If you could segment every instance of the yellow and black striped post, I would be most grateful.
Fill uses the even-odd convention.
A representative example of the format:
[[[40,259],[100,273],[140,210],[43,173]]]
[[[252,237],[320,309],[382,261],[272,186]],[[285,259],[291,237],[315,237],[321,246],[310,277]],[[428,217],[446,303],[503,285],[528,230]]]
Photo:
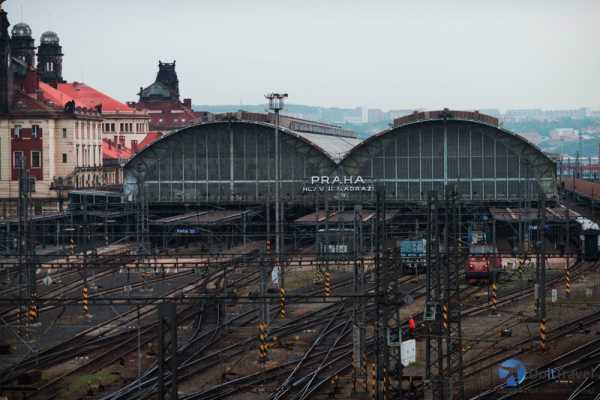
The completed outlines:
[[[268,354],[267,333],[267,324],[262,322],[258,324],[259,336],[258,334],[259,344],[259,363],[266,363]]]
[[[388,374],[387,368],[384,368],[383,384],[384,388],[384,397],[383,395],[384,400],[392,399],[391,398],[391,393],[390,389],[391,389],[389,373]]]
[[[331,273],[327,271],[327,272],[324,273],[324,296],[326,297],[330,297],[332,293],[331,280]]]
[[[449,318],[448,309],[448,305],[447,303],[442,305],[442,317],[443,321],[442,321],[444,329],[447,330],[448,330],[449,326]]]
[[[82,289],[82,302],[85,315],[89,313],[89,290],[87,286],[84,286]]]
[[[30,322],[34,322],[38,317],[38,309],[37,304],[35,299],[36,295],[36,293],[32,294],[31,304],[29,306],[28,314],[28,318]]]
[[[376,367],[375,363],[371,363],[371,377],[370,381],[371,385],[371,390],[372,398],[375,400],[377,397],[377,374]]]
[[[24,336],[25,332],[24,326],[25,322],[23,318],[23,314],[24,314],[21,309],[22,305],[19,305],[16,316],[17,317],[18,325],[17,331],[19,336]]]
[[[338,375],[336,375],[332,377],[330,381],[331,385],[333,386],[334,392],[334,394],[337,387],[338,379],[339,379]]]
[[[280,319],[285,319],[286,315],[286,309],[285,298],[286,292],[284,288],[280,288],[279,293],[280,291],[280,300],[279,315]]]
[[[545,319],[541,319],[540,321],[539,332],[539,342],[541,350],[541,351],[545,351],[546,349],[546,323]]]
[[[495,280],[492,283],[492,312],[495,314],[497,311],[497,284]]]
[[[569,265],[567,264],[565,273],[565,277],[566,289],[565,287],[566,297],[569,298],[570,297],[571,287],[571,278]]]
[[[368,361],[367,354],[365,351],[362,355],[361,372],[362,378],[364,381],[364,386],[365,392],[368,392]]]

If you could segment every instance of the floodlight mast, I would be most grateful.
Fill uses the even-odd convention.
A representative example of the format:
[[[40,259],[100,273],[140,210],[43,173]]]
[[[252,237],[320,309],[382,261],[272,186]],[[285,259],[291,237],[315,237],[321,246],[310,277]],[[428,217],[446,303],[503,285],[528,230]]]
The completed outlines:
[[[281,214],[280,205],[280,168],[279,143],[279,113],[285,106],[285,100],[289,95],[286,93],[270,93],[265,95],[265,97],[269,102],[269,109],[274,112],[274,123],[275,129],[274,133],[275,149],[275,222],[275,265],[279,267],[279,274],[278,278],[280,287],[284,287],[283,280],[283,273],[279,260],[281,252],[281,223],[280,219]]]

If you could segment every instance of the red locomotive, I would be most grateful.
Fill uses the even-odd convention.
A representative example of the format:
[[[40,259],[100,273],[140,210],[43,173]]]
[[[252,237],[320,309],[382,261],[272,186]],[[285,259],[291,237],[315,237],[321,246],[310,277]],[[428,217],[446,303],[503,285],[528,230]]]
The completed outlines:
[[[490,271],[493,270],[502,270],[502,260],[496,247],[490,244],[475,244],[470,246],[470,253],[468,261],[468,265],[466,275],[466,279],[473,281],[482,280],[487,280],[491,278]]]

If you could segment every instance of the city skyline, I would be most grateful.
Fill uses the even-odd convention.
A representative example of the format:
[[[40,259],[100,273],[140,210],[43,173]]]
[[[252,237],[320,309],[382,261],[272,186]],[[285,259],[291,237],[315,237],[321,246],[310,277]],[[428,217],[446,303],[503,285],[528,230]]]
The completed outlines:
[[[548,109],[600,108],[600,77],[596,72],[600,64],[600,54],[595,49],[593,41],[600,29],[594,22],[600,14],[600,4],[584,0],[563,4],[557,1],[531,1],[525,4],[507,1],[484,4],[465,0],[459,7],[432,0],[418,5],[384,1],[344,5],[340,2],[295,4],[291,2],[256,1],[249,3],[236,1],[199,3],[181,0],[176,7],[165,8],[161,1],[104,2],[100,4],[11,0],[4,5],[12,25],[22,20],[31,26],[38,46],[41,32],[52,30],[59,34],[65,55],[64,76],[69,81],[84,81],[124,101],[136,100],[138,89],[154,79],[158,60],[169,61],[175,59],[182,84],[182,97],[192,97],[197,104],[261,104],[266,91],[282,89],[288,92],[292,103],[346,108],[361,107],[387,110],[416,108],[501,109],[535,108]]]

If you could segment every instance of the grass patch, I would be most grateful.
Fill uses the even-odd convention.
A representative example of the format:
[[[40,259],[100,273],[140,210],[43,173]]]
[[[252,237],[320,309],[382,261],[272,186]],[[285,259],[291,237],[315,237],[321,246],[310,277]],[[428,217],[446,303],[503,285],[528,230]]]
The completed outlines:
[[[121,378],[118,375],[114,374],[109,370],[102,370],[93,374],[82,374],[67,378],[65,385],[62,391],[64,395],[81,395],[87,393],[88,389],[92,388],[96,389],[100,385],[106,386],[116,382]]]
[[[285,279],[285,284],[286,290],[293,290],[308,286],[311,287],[313,286],[313,278],[314,274],[313,271],[294,271],[286,274]]]

